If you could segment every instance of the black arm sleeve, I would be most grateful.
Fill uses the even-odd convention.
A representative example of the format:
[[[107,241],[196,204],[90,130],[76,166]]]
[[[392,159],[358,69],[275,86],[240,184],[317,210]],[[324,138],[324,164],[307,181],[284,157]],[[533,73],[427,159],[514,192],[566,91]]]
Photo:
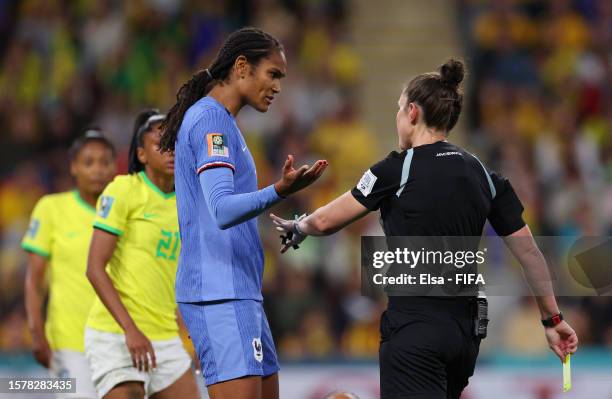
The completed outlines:
[[[351,192],[355,199],[371,211],[377,210],[384,199],[396,193],[399,189],[403,159],[406,153],[393,152],[384,159],[374,165],[366,171],[360,180]]]
[[[494,172],[488,172],[496,190],[496,195],[492,202],[488,217],[490,223],[499,236],[507,236],[517,231],[526,225],[522,218],[523,206],[508,179]]]

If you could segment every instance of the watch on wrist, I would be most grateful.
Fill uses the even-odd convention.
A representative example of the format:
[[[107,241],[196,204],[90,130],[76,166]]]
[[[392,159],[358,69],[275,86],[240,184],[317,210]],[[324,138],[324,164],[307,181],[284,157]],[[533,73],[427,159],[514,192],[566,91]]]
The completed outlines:
[[[554,327],[559,324],[564,320],[562,313],[558,313],[558,314],[552,316],[546,319],[542,320],[542,325],[545,327]]]

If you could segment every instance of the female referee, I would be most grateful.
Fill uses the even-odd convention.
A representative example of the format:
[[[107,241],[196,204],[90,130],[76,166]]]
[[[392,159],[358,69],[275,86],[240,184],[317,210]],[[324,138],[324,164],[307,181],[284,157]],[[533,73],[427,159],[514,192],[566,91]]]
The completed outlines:
[[[258,233],[256,217],[275,203],[314,182],[324,171],[327,161],[318,161],[311,167],[304,165],[295,171],[292,156],[288,156],[282,171],[282,178],[273,185],[258,191],[255,164],[235,119],[242,107],[248,105],[265,113],[280,89],[280,80],[286,74],[286,62],[282,46],[274,37],[258,29],[247,27],[234,32],[226,40],[209,68],[199,71],[177,93],[177,102],[171,110],[165,123],[162,150],[176,150],[176,188],[182,246],[177,276],[176,293],[180,310],[199,358],[211,399],[278,399],[278,365],[272,337],[262,305],[263,252]]]
[[[463,62],[451,59],[440,67],[437,72],[423,74],[412,79],[401,93],[396,121],[401,152],[394,152],[368,170],[355,188],[315,211],[312,215],[291,222],[271,215],[278,229],[289,234],[280,251],[298,244],[308,235],[328,235],[337,231],[371,211],[380,209],[385,236],[480,236],[487,218],[520,262],[527,276],[534,275],[544,276],[547,272],[545,261],[522,218],[523,207],[508,180],[485,168],[475,156],[445,140],[459,118],[462,105],[462,94],[459,87],[464,75]],[[473,298],[459,297],[449,298],[389,296],[388,308],[381,318],[380,374],[382,398],[458,398],[473,373],[481,339],[473,331],[472,305],[476,302]],[[545,334],[551,349],[563,360],[567,353],[576,352],[578,341],[575,331],[561,318],[550,284],[545,288],[548,295],[536,297],[545,327]]]
[[[164,117],[156,110],[147,110],[140,113],[136,119],[130,150],[128,175],[118,176],[104,191],[99,201],[87,266],[87,275],[97,294],[89,315],[85,336],[85,351],[91,366],[94,385],[100,398],[114,399],[151,398],[155,399],[186,398],[199,398],[199,393],[191,369],[191,361],[179,337],[174,287],[180,242],[174,190],[174,159],[172,153],[159,153],[160,125]]]
[[[50,370],[54,377],[76,377],[76,393],[65,397],[96,398],[96,393],[92,384],[90,368],[84,354],[83,339],[86,319],[95,294],[85,276],[86,260],[95,212],[95,202],[115,174],[115,148],[98,130],[90,129],[73,143],[69,151],[70,171],[76,184],[75,190],[45,196],[40,199],[33,211],[29,228],[21,245],[28,253],[28,268],[25,283],[25,302],[29,326],[33,341],[34,356],[39,363]],[[47,269],[50,273],[49,284],[49,297],[46,322],[41,309],[44,301]]]

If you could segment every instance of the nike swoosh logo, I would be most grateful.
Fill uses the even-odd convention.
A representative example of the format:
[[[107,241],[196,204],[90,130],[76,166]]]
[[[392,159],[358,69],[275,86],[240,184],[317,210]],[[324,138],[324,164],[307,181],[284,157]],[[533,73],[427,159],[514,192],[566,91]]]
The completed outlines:
[[[151,219],[156,217],[157,215],[153,213],[144,213],[144,215],[143,215],[145,219]]]
[[[244,146],[242,149],[243,152],[245,152],[247,148],[247,146]]]

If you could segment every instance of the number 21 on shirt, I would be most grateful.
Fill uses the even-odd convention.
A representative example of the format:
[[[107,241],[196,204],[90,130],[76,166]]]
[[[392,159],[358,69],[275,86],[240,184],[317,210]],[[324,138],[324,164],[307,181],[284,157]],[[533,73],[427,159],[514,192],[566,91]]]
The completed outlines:
[[[180,241],[180,233],[177,231],[173,232],[162,229],[161,232],[162,236],[159,241],[157,246],[156,257],[166,259],[173,261],[176,260],[176,256]]]

